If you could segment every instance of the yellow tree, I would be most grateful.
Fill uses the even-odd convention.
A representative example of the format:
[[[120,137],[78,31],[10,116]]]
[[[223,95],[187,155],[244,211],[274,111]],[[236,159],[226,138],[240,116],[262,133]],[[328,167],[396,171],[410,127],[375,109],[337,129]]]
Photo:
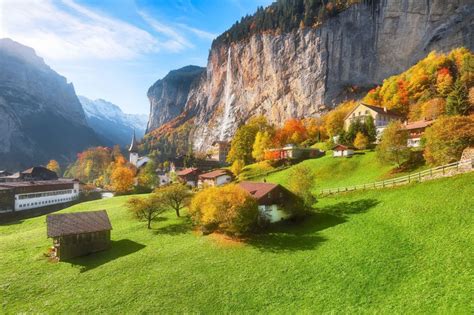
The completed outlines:
[[[362,150],[367,148],[369,143],[369,139],[363,133],[359,132],[356,135],[354,142],[354,145],[357,149]]]
[[[398,168],[399,166],[409,158],[410,150],[407,143],[408,139],[408,133],[403,127],[401,123],[397,121],[393,121],[384,130],[382,135],[381,140],[376,149],[377,155],[380,160],[384,162],[396,164]]]
[[[243,160],[236,160],[232,163],[231,167],[231,171],[235,176],[239,176],[245,166],[245,164]]]
[[[256,161],[260,161],[264,160],[265,152],[265,150],[270,148],[272,144],[272,138],[269,132],[267,131],[262,131],[264,132],[258,131],[253,145],[252,156]]]
[[[118,193],[125,193],[130,191],[133,186],[134,182],[134,176],[135,174],[133,170],[119,163],[114,169],[111,176],[111,185],[113,190]]]
[[[54,172],[59,176],[61,176],[61,170],[59,164],[56,160],[50,160],[48,164],[47,165],[47,169],[48,169]]]

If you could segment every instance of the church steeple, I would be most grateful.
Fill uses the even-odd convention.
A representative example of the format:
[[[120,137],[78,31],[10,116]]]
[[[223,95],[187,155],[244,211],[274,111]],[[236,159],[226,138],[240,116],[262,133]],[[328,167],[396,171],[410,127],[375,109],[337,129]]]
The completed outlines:
[[[138,153],[138,149],[136,137],[135,132],[135,131],[134,129],[132,140],[130,147],[128,151],[131,153]]]

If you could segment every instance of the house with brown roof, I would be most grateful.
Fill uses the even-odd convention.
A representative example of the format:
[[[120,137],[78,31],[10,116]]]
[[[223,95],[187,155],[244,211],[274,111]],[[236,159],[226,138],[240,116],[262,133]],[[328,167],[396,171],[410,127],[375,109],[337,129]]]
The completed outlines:
[[[176,172],[176,174],[179,180],[184,183],[188,186],[193,187],[197,187],[198,179],[200,173],[201,173],[199,169],[197,168],[187,168]]]
[[[332,148],[333,152],[333,157],[349,157],[353,155],[354,154],[354,150],[352,147],[340,144],[338,144]]]
[[[47,237],[53,239],[52,255],[60,260],[68,259],[108,249],[111,245],[110,236],[110,232],[112,228],[109,218],[105,210],[97,211],[57,214],[51,214],[46,217],[47,229]]]
[[[255,182],[249,182],[246,181],[239,183],[239,186],[248,192],[253,197],[257,200],[259,212],[261,217],[266,219],[271,223],[281,221],[290,217],[290,215],[283,207],[284,202],[290,199],[291,193],[282,186],[278,184]]]
[[[229,183],[232,181],[233,177],[232,173],[229,170],[225,169],[219,169],[213,171],[201,174],[198,178],[198,185],[199,187],[210,186],[214,187],[217,186],[221,186]]]
[[[419,120],[421,121],[409,122],[405,122],[404,126],[405,130],[407,130],[409,134],[409,137],[407,143],[408,147],[419,147],[421,144],[421,139],[425,131],[425,129],[434,123],[434,120]]]
[[[373,118],[374,124],[376,128],[377,134],[377,138],[379,138],[381,134],[386,127],[391,121],[398,120],[402,121],[402,117],[395,111],[389,110],[385,107],[381,107],[365,104],[360,102],[354,109],[347,114],[344,120],[344,130],[348,131],[351,124],[352,123],[357,120],[362,123],[365,122],[366,118],[370,116]]]

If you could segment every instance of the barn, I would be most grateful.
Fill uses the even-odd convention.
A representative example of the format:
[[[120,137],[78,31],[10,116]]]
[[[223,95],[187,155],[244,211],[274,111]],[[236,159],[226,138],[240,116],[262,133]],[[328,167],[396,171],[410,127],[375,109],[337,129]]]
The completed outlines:
[[[105,209],[100,211],[78,212],[74,213],[54,214],[48,215],[46,219],[47,223],[47,237],[53,239],[52,255],[60,260],[66,260],[75,257],[81,256],[100,251],[110,248],[111,244],[110,236],[112,228],[109,218]]]

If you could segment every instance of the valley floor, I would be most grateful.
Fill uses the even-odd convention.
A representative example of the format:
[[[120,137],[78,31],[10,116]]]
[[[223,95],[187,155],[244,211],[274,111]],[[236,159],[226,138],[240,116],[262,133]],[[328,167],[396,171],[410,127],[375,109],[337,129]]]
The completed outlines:
[[[64,211],[74,211],[107,209],[113,225],[111,250],[75,260],[71,263],[52,263],[42,256],[51,243],[46,237],[45,216],[0,226],[0,313],[210,313],[362,313],[472,313],[474,306],[472,298],[474,290],[472,272],[473,268],[474,220],[474,173],[448,178],[391,189],[368,191],[324,198],[316,204],[317,213],[299,224],[288,224],[275,227],[266,235],[255,236],[246,243],[224,241],[212,236],[197,236],[187,218],[176,218],[171,211],[161,220],[153,224],[153,230],[147,230],[145,223],[132,220],[123,205],[128,197],[119,197],[77,205]]]

